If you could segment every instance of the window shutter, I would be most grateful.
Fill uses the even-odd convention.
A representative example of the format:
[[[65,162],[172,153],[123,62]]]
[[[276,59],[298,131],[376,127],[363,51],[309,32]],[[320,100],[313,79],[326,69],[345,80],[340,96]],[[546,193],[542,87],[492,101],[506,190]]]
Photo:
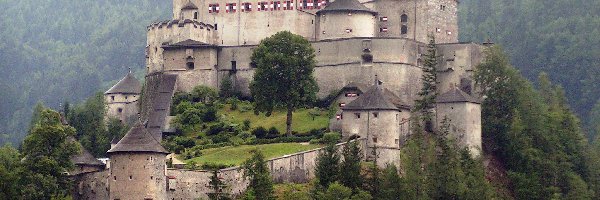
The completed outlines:
[[[215,4],[216,9],[216,13],[219,13],[219,4]]]
[[[236,3],[233,3],[233,12],[236,12],[237,7]]]
[[[209,13],[212,13],[212,9],[213,5],[211,4],[209,4],[208,9]]]
[[[294,1],[292,0],[290,2],[290,9],[288,10],[293,10],[294,8]]]
[[[308,4],[308,9],[313,9],[313,3],[314,5],[313,0],[308,0],[307,6]]]

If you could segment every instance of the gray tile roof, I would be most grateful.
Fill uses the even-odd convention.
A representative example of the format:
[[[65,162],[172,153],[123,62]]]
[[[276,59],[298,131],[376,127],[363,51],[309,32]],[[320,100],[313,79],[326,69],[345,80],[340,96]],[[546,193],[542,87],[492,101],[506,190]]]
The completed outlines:
[[[385,98],[397,107],[402,109],[409,110],[410,110],[412,106],[404,101],[399,97],[392,92],[386,88],[384,88],[384,94]]]
[[[354,89],[360,91],[362,93],[366,92],[369,88],[368,85],[360,83],[352,82],[350,82],[350,83],[343,87],[342,90],[343,91],[349,89]]]
[[[130,71],[127,75],[116,84],[107,91],[106,90],[105,94],[140,94],[141,90],[141,85],[139,81],[133,76],[131,72]]]
[[[436,103],[452,103],[467,102],[479,104],[482,102],[480,100],[472,96],[457,88],[454,88],[449,91],[442,94],[438,95],[436,99]]]
[[[151,108],[147,119],[148,123],[147,126],[149,131],[155,138],[160,139],[162,138],[162,129],[165,123],[166,118],[169,114],[169,111],[174,93],[177,75],[168,74],[164,74],[159,78],[156,89],[152,91],[149,95]]]
[[[359,1],[355,0],[336,0],[336,1],[329,3],[324,9],[317,11],[317,15],[318,14],[325,12],[347,11],[355,11],[368,12],[374,14],[378,13],[374,11],[373,11],[362,4]]]
[[[110,149],[107,153],[128,152],[151,152],[168,154],[168,152],[161,146],[160,142],[156,140],[140,122],[137,122],[129,131],[114,147]]]
[[[190,1],[188,1],[188,3],[183,6],[182,9],[183,10],[189,10],[198,9],[198,7]]]
[[[347,104],[342,110],[399,110],[399,108],[393,103],[386,97],[385,90],[382,86],[371,86],[368,91],[364,93],[359,97],[355,100]]]
[[[99,166],[103,166],[104,164],[95,158],[91,153],[81,146],[81,144],[74,138],[69,136],[68,140],[77,144],[80,148],[80,150],[79,154],[73,155],[70,159],[73,164],[78,165]]]

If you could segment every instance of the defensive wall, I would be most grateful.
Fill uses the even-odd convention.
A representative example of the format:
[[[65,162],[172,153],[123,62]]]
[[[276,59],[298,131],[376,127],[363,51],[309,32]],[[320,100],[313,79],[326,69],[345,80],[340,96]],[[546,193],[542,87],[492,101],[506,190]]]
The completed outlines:
[[[288,182],[297,183],[304,183],[308,182],[315,177],[314,171],[316,166],[316,161],[318,154],[323,148],[310,150],[267,160],[266,163],[270,170],[274,183],[284,183]],[[182,200],[187,199],[208,199],[207,193],[214,191],[210,188],[209,183],[212,172],[204,170],[196,170],[174,169],[170,168],[166,170],[166,178],[160,180],[166,182],[165,190],[168,199]],[[113,180],[109,176],[109,169],[97,172],[84,173],[73,177],[76,185],[73,189],[74,199],[104,200],[109,198],[109,183]],[[238,167],[233,167],[219,170],[218,176],[226,185],[224,192],[237,196],[243,193],[248,185],[248,181],[243,179],[243,171]],[[366,139],[358,139],[359,145],[366,157],[365,145]],[[347,145],[347,142],[337,144],[339,152]],[[157,172],[162,172],[164,169],[156,169]],[[156,176],[152,178],[159,180]]]

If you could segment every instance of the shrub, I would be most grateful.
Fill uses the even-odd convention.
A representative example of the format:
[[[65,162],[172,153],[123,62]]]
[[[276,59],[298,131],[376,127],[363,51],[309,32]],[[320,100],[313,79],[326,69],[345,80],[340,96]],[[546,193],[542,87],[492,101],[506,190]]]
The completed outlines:
[[[228,168],[233,166],[231,165],[224,164],[212,163],[204,163],[199,167],[206,170],[216,170]]]
[[[202,121],[206,122],[210,122],[217,121],[218,117],[217,116],[217,110],[216,108],[211,106],[212,107],[207,107],[204,111],[204,112],[202,116]]]
[[[225,131],[224,123],[218,123],[210,126],[208,132],[207,130],[207,135],[210,136],[217,135],[222,132]]]
[[[195,141],[190,138],[186,137],[175,137],[174,140],[176,144],[185,148],[189,148],[195,146]]]
[[[322,139],[322,143],[326,144],[331,143],[336,143],[341,139],[341,135],[339,133],[333,132],[328,132],[330,133],[325,133],[325,134]]]
[[[280,136],[280,134],[279,130],[274,127],[272,127],[268,130],[267,137],[268,138],[276,138]]]
[[[263,127],[258,127],[254,129],[251,133],[258,138],[262,138],[261,139],[266,137],[268,133],[266,129]]]
[[[193,88],[192,93],[191,91],[190,96],[193,102],[198,102],[209,103],[209,104],[213,102],[217,99],[218,95],[215,89],[205,86],[201,85]]]
[[[237,100],[233,100],[231,103],[231,105],[230,110],[234,111],[238,109],[238,102]]]
[[[234,146],[238,146],[244,143],[244,140],[241,138],[237,136],[232,136],[234,137],[229,137],[229,142]]]
[[[243,113],[246,112],[253,110],[253,106],[249,103],[244,103],[240,106],[239,107],[239,111]]]
[[[243,121],[243,125],[242,130],[246,131],[250,130],[251,122],[251,121],[247,119]]]
[[[223,143],[231,141],[229,140],[231,136],[227,134],[219,134],[217,135],[211,137],[213,138],[211,138],[214,144],[215,143]]]

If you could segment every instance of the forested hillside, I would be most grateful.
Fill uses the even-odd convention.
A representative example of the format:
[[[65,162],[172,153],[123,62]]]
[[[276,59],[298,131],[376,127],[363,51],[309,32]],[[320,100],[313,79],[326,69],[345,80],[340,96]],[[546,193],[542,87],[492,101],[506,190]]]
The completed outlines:
[[[460,35],[461,41],[469,41],[482,42],[489,39],[498,44],[502,45],[511,59],[512,64],[520,70],[522,74],[530,80],[535,80],[541,71],[546,72],[552,81],[564,87],[571,108],[577,112],[582,121],[586,123],[588,129],[593,128],[592,124],[600,124],[600,106],[597,102],[600,98],[600,47],[600,1],[580,0],[466,0],[461,0],[460,4],[459,23],[461,30]],[[590,116],[590,112],[596,103],[594,116]]]
[[[144,70],[145,27],[153,21],[169,19],[172,2],[163,0],[0,0],[0,144],[9,141],[18,145],[25,134],[34,105],[39,101],[52,108],[58,108],[63,101],[78,102],[93,95],[97,91],[107,89],[114,81],[120,79],[130,67],[141,77]]]

